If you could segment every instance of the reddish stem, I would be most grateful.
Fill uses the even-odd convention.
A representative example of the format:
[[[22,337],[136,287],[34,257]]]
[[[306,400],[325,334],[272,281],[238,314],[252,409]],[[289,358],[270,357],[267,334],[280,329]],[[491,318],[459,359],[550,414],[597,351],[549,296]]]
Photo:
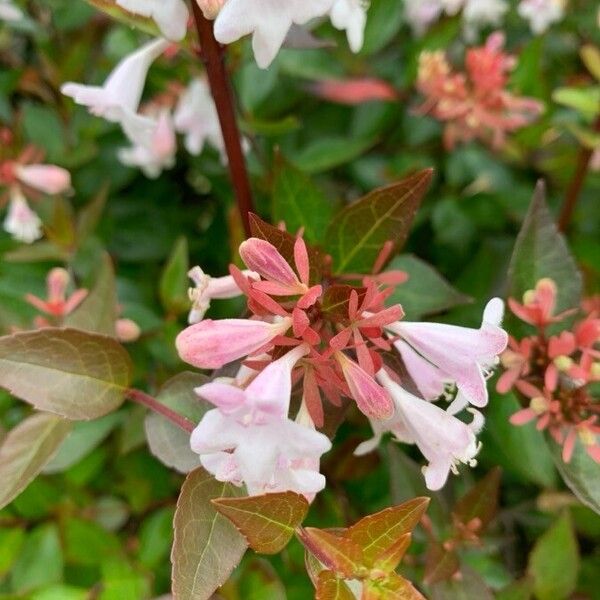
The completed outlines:
[[[238,206],[246,235],[250,237],[249,213],[253,211],[253,200],[242,147],[240,133],[237,125],[232,91],[224,60],[224,50],[214,37],[213,26],[212,22],[205,18],[196,1],[192,0],[192,8],[195,22],[200,42],[199,54],[205,65],[213,97],[217,110],[228,159],[228,164]]]
[[[192,433],[195,428],[194,423],[161,403],[151,396],[140,390],[134,389],[129,389],[126,393],[126,397],[131,400],[146,407],[155,412],[163,416],[180,428],[188,433]]]
[[[559,219],[558,225],[560,230],[564,232],[568,228],[584,182],[593,153],[591,149],[583,147],[579,151],[575,173],[567,190],[564,202]],[[595,121],[594,132],[600,132],[600,117]]]

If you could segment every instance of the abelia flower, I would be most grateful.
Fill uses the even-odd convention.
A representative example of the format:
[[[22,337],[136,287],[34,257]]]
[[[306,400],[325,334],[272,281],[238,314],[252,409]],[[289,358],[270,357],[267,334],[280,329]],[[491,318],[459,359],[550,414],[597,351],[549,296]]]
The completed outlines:
[[[500,25],[506,12],[508,11],[509,7],[508,3],[504,0],[466,0],[463,11],[463,18],[465,30],[465,36],[469,39],[474,39],[479,30],[487,26],[491,26],[496,27]]]
[[[518,12],[521,17],[528,21],[532,32],[537,35],[544,33],[552,24],[559,22],[564,18],[565,4],[563,0],[521,0],[518,6]]]
[[[425,101],[418,110],[422,113],[429,113],[440,121],[446,122],[444,134],[445,145],[450,149],[457,143],[480,139],[496,148],[500,147],[505,143],[506,135],[529,124],[542,112],[543,105],[535,99],[517,97],[505,89],[508,81],[508,73],[515,63],[514,58],[502,52],[505,37],[499,33],[490,35],[484,47],[468,49],[465,62],[466,72],[455,72],[449,64],[443,52],[424,52],[420,54],[417,88],[425,97]]]
[[[28,294],[24,297],[28,303],[47,315],[56,318],[62,318],[73,312],[88,295],[88,290],[81,288],[77,289],[69,296],[67,296],[67,291],[71,278],[68,272],[62,268],[53,268],[48,274],[46,279],[47,287],[47,298],[44,300],[32,294]]]
[[[359,52],[363,45],[364,39],[364,33],[367,17],[368,0],[336,0],[330,12],[330,18],[333,25],[337,29],[346,31],[349,47],[355,53]]]
[[[446,383],[455,384],[461,396],[457,399],[457,407],[465,401],[481,408],[487,404],[488,397],[485,379],[489,370],[497,361],[497,357],[505,350],[508,340],[506,332],[500,327],[504,310],[504,303],[498,298],[494,298],[486,305],[480,330],[438,323],[416,323],[400,321],[391,325],[387,325],[385,329],[399,337],[394,344],[402,356],[409,374],[426,399],[433,399],[441,394]]]
[[[189,17],[189,13],[184,0],[116,0],[117,5],[132,13],[153,19],[156,23],[164,36],[169,40],[180,41],[185,37]]]
[[[443,9],[442,3],[438,0],[405,0],[404,5],[404,15],[405,19],[409,24],[415,35],[419,36],[423,35],[432,24],[437,21],[442,13]]]
[[[149,139],[152,134],[154,123],[152,119],[137,114],[148,71],[151,65],[169,46],[169,41],[162,39],[157,39],[149,42],[122,60],[115,68],[102,86],[92,86],[69,82],[64,84],[61,88],[62,93],[73,98],[76,103],[87,106],[92,114],[102,117],[109,121],[120,123],[130,139],[139,140],[145,137]]]
[[[195,156],[201,153],[206,142],[220,152],[222,162],[226,162],[227,158],[223,137],[215,104],[207,81],[203,78],[196,78],[189,85],[180,97],[174,113],[174,122],[176,131],[184,135],[184,144],[188,152]],[[247,150],[247,141],[243,139],[243,147]]]
[[[176,337],[176,346],[182,360],[199,368],[212,369],[220,368],[226,364],[247,356],[267,346],[276,337],[285,333],[292,326],[292,318],[284,317],[272,323],[251,319],[225,319],[217,321],[206,320],[188,327]]]
[[[22,20],[24,16],[23,12],[10,0],[0,0],[0,19],[9,22],[14,22]]]
[[[30,244],[34,242],[42,237],[42,223],[39,217],[29,206],[26,199],[21,190],[17,185],[10,188],[10,197],[8,210],[3,223],[4,229],[13,236],[14,239],[25,243]]]
[[[172,116],[168,108],[164,108],[159,111],[150,137],[146,144],[132,140],[133,144],[131,147],[119,149],[118,158],[123,165],[140,168],[147,177],[154,179],[158,177],[164,169],[168,169],[174,167],[177,145]]]
[[[363,443],[357,447],[354,454],[361,455],[371,451],[378,445],[385,431],[391,431],[397,440],[404,443],[416,444],[429,463],[423,470],[427,487],[431,490],[438,490],[443,487],[450,472],[457,473],[457,464],[464,463],[472,467],[476,465],[475,457],[480,449],[476,436],[483,424],[483,417],[478,411],[472,410],[473,418],[472,423],[466,424],[451,414],[432,403],[410,394],[397,383],[382,369],[377,375],[377,379],[390,394],[394,404],[395,412],[392,418],[385,420],[370,420],[375,434],[373,439]]]
[[[309,350],[304,346],[298,346],[279,359],[271,363],[244,389],[231,385],[213,382],[197,388],[196,393],[218,407],[206,414],[191,435],[191,449],[200,455],[202,465],[220,481],[228,481],[238,485],[245,484],[250,495],[289,490],[304,494],[310,498],[324,487],[325,479],[318,471],[319,457],[331,448],[331,443],[327,437],[315,431],[311,426],[292,421],[288,417],[291,390],[292,372],[296,364]],[[306,423],[305,414],[301,420]]]
[[[188,276],[196,286],[189,289],[189,297],[192,302],[192,307],[189,314],[188,320],[189,324],[194,324],[200,322],[209,308],[212,299],[223,299],[234,298],[243,294],[242,290],[238,286],[235,280],[231,275],[220,277],[213,277],[207,275],[198,265],[189,271]],[[244,276],[253,279],[259,279],[259,275],[249,270],[241,272]]]
[[[40,164],[15,164],[14,169],[15,176],[20,182],[29,187],[50,195],[60,194],[71,190],[71,177],[69,172],[65,169],[54,165]]]
[[[257,64],[262,68],[267,68],[272,62],[283,43],[289,30],[293,23],[301,25],[316,17],[325,15],[331,8],[335,0],[228,0],[219,12],[215,21],[214,30],[216,39],[223,44],[229,44],[248,34],[252,34],[252,45]]]

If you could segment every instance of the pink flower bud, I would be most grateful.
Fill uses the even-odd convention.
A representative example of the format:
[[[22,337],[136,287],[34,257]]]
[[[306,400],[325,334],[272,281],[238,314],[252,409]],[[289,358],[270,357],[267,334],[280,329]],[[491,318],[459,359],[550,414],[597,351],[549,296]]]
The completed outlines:
[[[15,169],[15,174],[22,183],[44,193],[52,195],[64,193],[71,188],[71,177],[68,171],[60,167],[52,165],[33,164],[31,165],[18,165]]]
[[[123,343],[129,343],[137,341],[139,339],[141,332],[140,327],[132,319],[119,319],[116,321],[115,328],[116,336],[119,341]]]
[[[292,322],[291,318],[286,317],[275,323],[246,319],[226,319],[217,321],[206,320],[187,328],[179,334],[176,340],[176,346],[182,360],[199,368],[214,369],[255,352],[275,338],[288,330]]]

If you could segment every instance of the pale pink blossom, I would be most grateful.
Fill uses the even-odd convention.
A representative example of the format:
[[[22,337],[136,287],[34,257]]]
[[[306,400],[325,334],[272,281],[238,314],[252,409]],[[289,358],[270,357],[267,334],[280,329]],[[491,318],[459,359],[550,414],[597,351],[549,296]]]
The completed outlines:
[[[405,0],[404,5],[404,17],[411,27],[415,35],[419,36],[423,35],[432,24],[438,20],[443,11],[442,0]]]
[[[127,148],[119,149],[118,158],[123,165],[140,168],[146,176],[153,179],[158,177],[164,169],[169,169],[174,166],[177,147],[176,137],[171,114],[169,109],[163,108],[158,113],[151,135],[148,140],[131,140],[133,145]]]
[[[231,482],[237,485],[245,484],[250,495],[289,490],[304,494],[310,497],[325,487],[325,479],[318,471],[319,457],[332,447],[329,439],[309,426],[289,420],[288,415],[291,392],[292,371],[297,363],[308,351],[308,347],[298,346],[267,366],[244,390],[232,385],[212,382],[197,388],[196,393],[217,407],[207,413],[191,435],[191,449],[200,455],[202,465],[219,480]]]
[[[132,319],[120,318],[115,322],[115,333],[118,340],[122,343],[131,343],[137,341],[141,334],[141,330],[138,324],[133,321]]]
[[[364,34],[367,18],[368,0],[336,0],[330,12],[330,18],[334,27],[340,30],[345,30],[350,48],[355,53],[359,52],[363,45],[364,39]]]
[[[15,186],[10,189],[10,199],[7,213],[4,220],[3,225],[4,229],[13,236],[15,240],[30,244],[42,237],[42,222],[36,213],[30,208],[24,195],[19,187]]]
[[[54,165],[36,164],[29,164],[27,165],[15,165],[15,174],[19,181],[25,185],[47,194],[60,194],[71,190],[71,177],[69,172],[65,169]]]
[[[506,0],[466,0],[463,12],[464,33],[467,39],[474,40],[480,29],[490,26],[497,27],[501,24],[505,14],[508,10],[509,6]]]
[[[508,338],[507,333],[500,327],[504,310],[504,303],[498,298],[493,298],[487,305],[484,311],[482,326],[478,329],[474,329],[444,324],[420,322],[416,323],[400,321],[385,328],[400,338],[394,343],[404,359],[408,372],[420,391],[426,399],[433,399],[442,392],[446,383],[455,384],[459,393],[458,406],[465,401],[479,407],[486,406],[488,397],[485,379],[490,367],[496,364],[498,355],[502,353],[507,346]]]
[[[207,142],[220,152],[222,159],[226,157],[223,137],[215,104],[207,81],[201,77],[193,80],[181,96],[174,113],[174,122],[176,130],[184,135],[185,147],[191,155],[199,155]]]
[[[149,140],[153,132],[154,122],[151,118],[137,114],[148,71],[151,65],[169,46],[169,42],[163,39],[157,39],[149,42],[122,60],[115,68],[102,86],[93,86],[69,82],[64,84],[61,88],[62,93],[73,98],[77,103],[88,107],[91,113],[112,122],[119,122],[129,138],[139,141],[144,138]]]
[[[335,0],[228,0],[221,9],[216,19],[214,29],[216,39],[224,44],[229,44],[248,34],[252,34],[252,45],[257,64],[262,68],[268,67],[281,47],[292,24],[301,25],[316,17],[325,15],[332,7]]]
[[[273,323],[250,319],[241,319],[205,320],[190,326],[181,332],[176,339],[176,346],[182,360],[199,368],[213,369],[219,368],[228,363],[252,354],[271,342],[276,337],[283,334],[291,327],[292,319],[286,316]]]
[[[0,19],[9,22],[14,22],[22,20],[24,16],[23,12],[10,0],[0,0]]]
[[[483,417],[479,412],[472,410],[473,418],[471,424],[466,424],[451,414],[432,403],[412,395],[391,379],[384,369],[378,373],[377,378],[390,394],[394,402],[395,412],[392,418],[385,420],[370,420],[375,434],[373,439],[363,443],[356,448],[355,454],[360,455],[371,451],[378,445],[385,431],[391,431],[397,440],[404,443],[415,443],[429,463],[423,470],[427,487],[431,490],[439,490],[444,486],[450,471],[457,474],[457,467],[461,462],[472,466],[476,465],[475,457],[480,449],[476,437],[483,424]]]
[[[198,265],[189,271],[188,276],[194,283],[194,287],[189,289],[189,297],[192,302],[192,307],[189,314],[188,320],[189,324],[194,324],[200,322],[209,308],[212,299],[223,299],[234,298],[242,295],[242,292],[231,275],[220,277],[212,277],[204,272]],[[243,276],[258,280],[259,275],[249,270],[242,271]]]
[[[116,0],[116,4],[120,6],[129,12],[153,19],[158,26],[162,34],[167,38],[171,40],[178,41],[182,40],[186,35],[189,13],[184,0]]]
[[[564,0],[521,0],[518,7],[518,12],[521,17],[528,21],[532,32],[538,35],[546,31],[551,25],[560,21],[564,18]]]

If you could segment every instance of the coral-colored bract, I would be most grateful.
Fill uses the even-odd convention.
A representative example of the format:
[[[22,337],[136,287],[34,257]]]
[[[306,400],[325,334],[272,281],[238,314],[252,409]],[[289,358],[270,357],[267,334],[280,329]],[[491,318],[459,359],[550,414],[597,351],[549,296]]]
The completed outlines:
[[[285,242],[279,251],[269,240],[253,237],[240,244],[240,255],[249,270],[243,272],[231,265],[229,277],[211,279],[198,266],[189,273],[196,286],[189,292],[194,304],[191,316],[192,325],[177,336],[177,347],[182,359],[199,368],[219,368],[238,359],[245,360],[236,378],[203,386],[197,393],[218,407],[201,421],[193,436],[192,446],[201,456],[202,464],[220,480],[246,484],[251,493],[287,489],[310,495],[317,491],[318,458],[327,448],[313,428],[324,426],[324,400],[339,408],[343,396],[355,401],[357,408],[370,419],[378,441],[383,431],[392,431],[401,442],[416,443],[430,462],[425,480],[432,489],[439,489],[458,462],[472,464],[478,449],[475,437],[484,420],[477,411],[472,426],[465,425],[454,416],[470,402],[480,407],[486,404],[485,378],[507,344],[507,335],[500,327],[504,305],[500,299],[490,301],[480,330],[438,324],[404,323],[402,306],[384,304],[395,286],[406,279],[399,273],[353,275],[355,285],[348,284],[348,277],[339,281],[327,271],[331,263],[308,246],[302,238],[280,232]],[[250,315],[247,319],[201,320],[212,298],[235,296],[245,294]],[[413,397],[396,382],[397,376],[384,362],[395,353],[426,399]],[[246,442],[254,436],[270,446],[259,474],[241,467],[254,461],[247,456],[256,453]],[[276,431],[292,427],[303,432],[308,445],[298,449],[299,454],[287,455],[283,438]],[[295,424],[288,416],[293,388],[301,401]],[[454,390],[459,390],[448,410],[432,403],[441,397],[452,399]],[[312,471],[309,485],[305,476],[298,480],[298,469]],[[376,443],[362,444],[360,452],[374,448]],[[441,420],[446,427],[430,427],[431,423]],[[325,273],[318,281],[311,279],[313,273]]]

